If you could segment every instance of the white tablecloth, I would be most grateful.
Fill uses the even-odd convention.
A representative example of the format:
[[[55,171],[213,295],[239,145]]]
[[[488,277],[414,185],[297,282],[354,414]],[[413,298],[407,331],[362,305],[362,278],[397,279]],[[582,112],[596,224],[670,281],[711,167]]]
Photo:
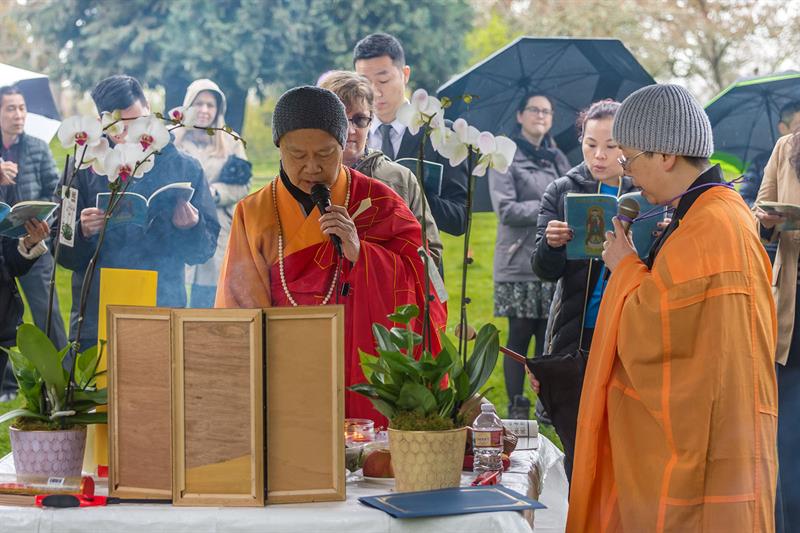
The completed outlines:
[[[134,533],[214,533],[261,532],[277,533],[326,532],[381,533],[416,531],[442,533],[531,532],[531,516],[516,512],[495,512],[433,518],[400,520],[359,503],[358,497],[388,493],[392,488],[364,481],[347,481],[347,501],[327,503],[271,505],[262,508],[191,508],[166,505],[111,505],[104,507],[57,509],[0,506],[0,532],[28,533],[109,532]],[[546,437],[540,436],[538,449],[532,450],[521,449],[512,453],[510,470],[503,474],[502,482],[507,487],[538,499],[550,508],[537,511],[535,517],[536,531],[563,531],[566,513],[566,490],[563,480],[563,455]],[[13,472],[13,461],[10,454],[0,460],[0,472]],[[471,473],[462,476],[462,484],[468,484],[472,478]],[[527,439],[520,439],[519,449],[528,447]]]

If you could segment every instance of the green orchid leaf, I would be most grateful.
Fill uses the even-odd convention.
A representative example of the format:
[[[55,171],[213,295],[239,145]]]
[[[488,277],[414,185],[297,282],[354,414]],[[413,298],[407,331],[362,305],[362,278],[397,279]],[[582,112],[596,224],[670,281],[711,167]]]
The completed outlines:
[[[57,350],[50,339],[38,328],[31,324],[22,324],[17,331],[17,346],[21,354],[32,362],[44,380],[48,387],[60,392],[57,397],[62,398],[67,384],[63,367]]]
[[[108,412],[96,412],[94,413],[80,413],[71,416],[65,417],[65,421],[69,424],[108,424]]]
[[[404,305],[398,306],[392,314],[388,315],[388,318],[393,322],[404,324],[408,324],[415,317],[419,316],[420,312],[419,307],[413,304]]]
[[[437,406],[436,399],[431,391],[426,387],[416,383],[408,382],[403,385],[397,403],[398,408],[409,411],[417,411],[423,414],[427,414],[437,411]]]
[[[450,414],[455,404],[456,398],[456,394],[452,387],[448,387],[447,389],[440,389],[435,392],[436,399],[438,407],[438,414],[443,417],[448,417]]]
[[[492,324],[486,324],[479,330],[472,355],[467,362],[467,367],[466,371],[469,376],[470,389],[469,396],[473,395],[485,384],[495,367],[499,352],[499,333],[496,327]]]
[[[96,390],[74,390],[74,401],[89,401],[94,403],[97,405],[107,405],[108,401],[108,393],[106,388]]]
[[[25,408],[19,408],[7,412],[1,415],[0,416],[0,424],[19,417],[36,418],[36,419],[47,420],[48,418],[38,413]]]

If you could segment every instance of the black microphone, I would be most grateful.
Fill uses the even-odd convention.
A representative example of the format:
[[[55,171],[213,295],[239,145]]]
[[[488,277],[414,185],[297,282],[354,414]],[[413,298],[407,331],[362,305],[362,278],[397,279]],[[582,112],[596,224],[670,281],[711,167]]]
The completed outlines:
[[[327,212],[327,208],[331,206],[331,196],[330,189],[325,184],[317,183],[312,187],[310,195],[311,199],[318,208],[321,214],[325,214]],[[341,239],[338,235],[331,234],[330,237],[337,252],[340,257],[343,256]]]
[[[618,205],[617,219],[618,219],[625,233],[627,234],[634,220],[640,214],[640,205],[634,198],[626,197],[621,199]],[[606,268],[603,280],[607,281],[611,274],[610,270]]]

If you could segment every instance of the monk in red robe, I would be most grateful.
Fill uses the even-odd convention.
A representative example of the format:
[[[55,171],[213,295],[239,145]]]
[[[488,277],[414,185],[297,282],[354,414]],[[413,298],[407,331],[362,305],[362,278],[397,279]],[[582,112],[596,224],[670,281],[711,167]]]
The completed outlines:
[[[227,251],[220,275],[215,307],[254,308],[274,306],[322,305],[340,303],[345,306],[345,387],[366,381],[360,366],[359,352],[376,353],[371,324],[378,322],[392,327],[387,317],[398,305],[413,304],[424,309],[424,265],[418,251],[422,246],[420,225],[403,200],[387,186],[342,165],[342,156],[349,125],[343,104],[332,92],[316,87],[299,87],[286,92],[278,101],[273,116],[273,139],[281,154],[281,173],[270,184],[242,200],[236,207]],[[387,421],[372,405],[370,400],[347,390],[345,394],[346,417],[370,418],[379,426],[387,426]],[[440,349],[436,334],[446,323],[445,307],[434,297],[431,306],[434,354]],[[329,188],[331,206],[322,214],[311,198],[312,188],[319,183]],[[422,332],[421,316],[413,325],[417,332]],[[341,256],[333,241],[338,237]]]
[[[676,85],[651,85],[633,93],[620,105],[612,131],[623,153],[620,163],[650,203],[675,207],[674,217],[651,249],[647,261],[640,260],[619,220],[615,219],[615,233],[607,233],[603,258],[612,275],[602,301],[582,389],[567,527],[567,532],[774,532],[777,455],[776,445],[777,397],[774,358],[777,330],[769,261],[752,224],[750,212],[738,193],[725,183],[719,166],[710,166],[708,158],[713,152],[712,130],[705,112],[685,89]]]

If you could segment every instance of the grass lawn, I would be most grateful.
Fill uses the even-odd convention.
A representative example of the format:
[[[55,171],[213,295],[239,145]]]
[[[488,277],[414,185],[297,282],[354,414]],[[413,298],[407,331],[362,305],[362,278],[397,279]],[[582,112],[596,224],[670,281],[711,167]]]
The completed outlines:
[[[474,217],[470,247],[473,253],[474,263],[469,267],[467,295],[473,300],[468,306],[468,322],[477,329],[487,322],[493,322],[501,331],[501,342],[505,343],[507,336],[507,318],[493,318],[493,293],[492,264],[497,221],[493,213],[476,213]],[[461,284],[461,257],[463,249],[463,238],[442,234],[444,249],[445,279],[450,298],[449,305],[448,333],[452,335],[454,326],[458,321]],[[486,388],[490,389],[486,396],[496,405],[499,416],[505,417],[507,413],[507,400],[502,368],[502,354]],[[272,150],[261,160],[254,163],[254,177],[253,190],[260,188],[277,172],[277,150]],[[57,274],[57,288],[60,306],[65,324],[69,324],[69,310],[71,303],[70,272],[60,268]],[[0,425],[0,457],[10,451],[7,424]],[[22,405],[19,399],[13,402],[0,403],[0,414]],[[560,442],[551,427],[543,427],[543,433],[561,447]],[[63,161],[62,149],[53,146],[57,161]],[[526,385],[526,394],[534,404],[535,395]],[[31,322],[30,313],[26,310],[24,322]],[[532,344],[529,353],[534,353]]]

